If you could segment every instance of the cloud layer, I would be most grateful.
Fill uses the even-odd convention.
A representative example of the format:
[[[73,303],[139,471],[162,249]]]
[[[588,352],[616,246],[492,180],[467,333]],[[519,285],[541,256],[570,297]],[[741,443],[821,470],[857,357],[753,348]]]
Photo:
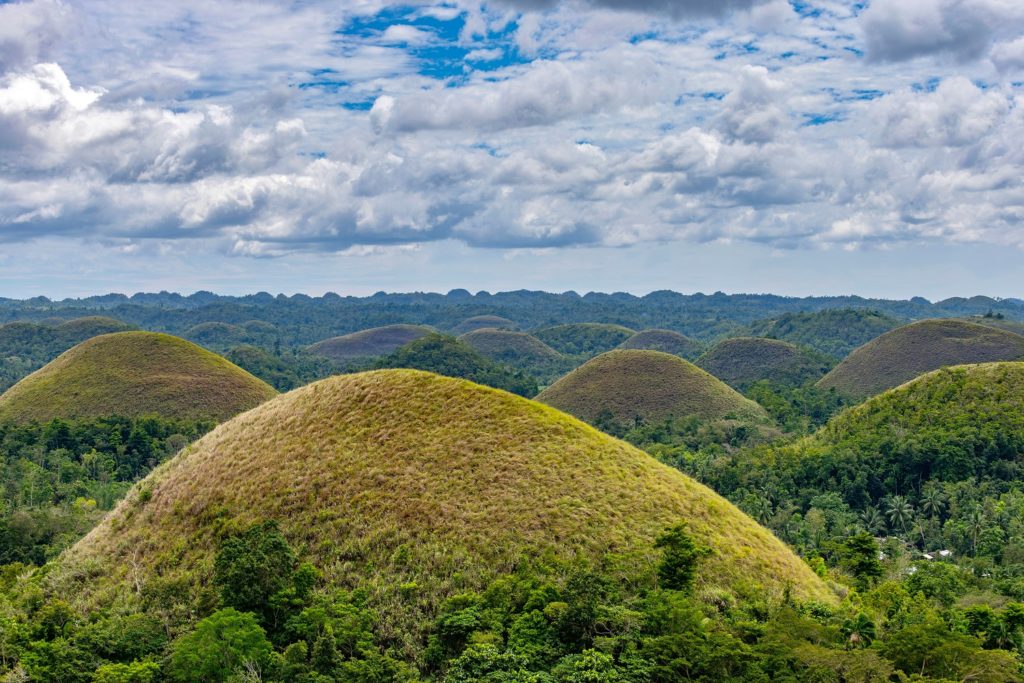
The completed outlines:
[[[453,240],[484,249],[528,249],[591,245],[618,247],[650,242],[749,242],[783,249],[884,248],[903,243],[980,243],[1024,247],[1024,147],[1024,13],[1013,0],[876,0],[864,10],[854,2],[665,2],[511,0],[494,7],[475,2],[398,5],[366,0],[339,11],[336,3],[305,3],[299,8],[254,2],[229,12],[211,2],[152,3],[145,11],[124,11],[123,3],[33,1],[0,5],[0,241],[12,246],[58,235],[112,249],[198,244],[228,256],[283,256],[298,252],[336,252]]]

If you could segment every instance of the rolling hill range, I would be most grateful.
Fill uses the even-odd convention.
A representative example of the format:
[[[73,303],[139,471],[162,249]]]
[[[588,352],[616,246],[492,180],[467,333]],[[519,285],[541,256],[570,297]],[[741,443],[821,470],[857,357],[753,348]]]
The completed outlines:
[[[705,371],[676,356],[656,351],[630,350],[614,350],[594,358],[561,379],[538,395],[537,400],[592,423],[600,419],[609,419],[620,424],[634,424],[638,419],[649,424],[673,417],[695,416],[709,421],[730,417],[759,420],[768,419],[763,409]]]
[[[868,397],[897,386],[927,372],[946,366],[1012,360],[1024,358],[1024,336],[1007,331],[960,320],[927,320],[910,324],[891,331],[857,349],[817,383],[819,387],[827,389],[834,388],[839,392],[857,398]]]
[[[485,328],[462,335],[458,339],[484,356],[492,360],[524,371],[540,379],[544,383],[552,382],[574,366],[574,362],[527,333],[489,328]]]
[[[591,357],[615,348],[634,335],[636,331],[619,325],[600,323],[574,323],[545,328],[535,331],[533,335],[560,353],[571,356]]]
[[[344,362],[381,356],[389,354],[408,343],[432,333],[432,329],[424,326],[401,324],[396,324],[364,330],[350,334],[325,340],[312,345],[307,350],[312,353],[323,356],[337,362]]]
[[[775,339],[746,337],[722,340],[699,358],[695,364],[735,388],[743,390],[755,382],[763,380],[794,386],[798,386],[809,380],[822,377],[832,366],[828,359],[804,350],[793,344]]]
[[[698,594],[756,590],[778,597],[788,591],[796,598],[835,602],[825,584],[779,540],[710,490],[639,451],[547,406],[468,382],[416,371],[388,370],[333,377],[285,394],[224,424],[152,473],[98,526],[59,560],[59,565],[89,567],[89,572],[50,571],[47,582],[76,605],[109,606],[143,586],[173,586],[176,599],[195,605],[208,589],[218,543],[225,535],[271,518],[276,521],[292,546],[323,571],[324,583],[333,588],[363,587],[370,592],[371,605],[393,629],[423,622],[446,596],[484,587],[491,578],[532,564],[597,558],[608,552],[649,564],[655,560],[654,540],[666,527],[682,522],[713,551],[697,571]]]
[[[154,414],[170,418],[223,420],[256,406],[274,395],[274,389],[223,358],[185,340],[168,335],[146,332],[122,332],[95,337],[74,347],[12,387],[0,397],[0,421],[23,422],[34,421],[45,422],[54,418],[75,419],[116,415],[134,417]]]
[[[468,318],[462,321],[453,328],[452,332],[457,336],[463,335],[477,330],[484,329],[518,330],[518,325],[510,319],[495,315],[481,315]]]
[[[901,325],[900,319],[869,309],[840,308],[811,312],[789,313],[771,319],[756,321],[749,326],[746,336],[775,338],[809,348],[837,359],[843,359],[856,348]]]
[[[693,360],[701,354],[704,348],[701,343],[675,331],[659,329],[649,329],[638,332],[620,344],[618,348],[622,349],[651,350],[664,352],[679,356],[688,360]]]

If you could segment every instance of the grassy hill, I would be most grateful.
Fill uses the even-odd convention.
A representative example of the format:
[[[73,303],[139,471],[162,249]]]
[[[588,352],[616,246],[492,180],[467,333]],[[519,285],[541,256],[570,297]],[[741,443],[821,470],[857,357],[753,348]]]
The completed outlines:
[[[229,347],[249,342],[249,332],[241,326],[220,322],[204,322],[191,327],[183,333],[183,337],[202,346],[221,347]]]
[[[637,419],[650,423],[692,415],[709,421],[733,416],[743,419],[763,419],[767,416],[762,408],[698,367],[675,356],[655,351],[631,350],[614,350],[598,356],[567,375],[541,393],[536,399],[591,423],[601,420],[609,420],[621,424],[633,424]]]
[[[312,345],[307,350],[312,353],[323,356],[337,362],[344,362],[387,355],[408,343],[432,333],[430,328],[417,325],[396,324],[364,330],[350,334],[325,340]]]
[[[518,326],[514,321],[497,315],[480,315],[468,318],[460,322],[452,331],[456,336],[466,334],[481,329],[492,329],[517,330]]]
[[[539,339],[560,353],[572,356],[592,357],[617,347],[635,334],[634,330],[618,325],[598,323],[575,323],[544,328],[532,333]]]
[[[837,359],[842,359],[856,348],[903,324],[897,318],[869,309],[840,308],[811,312],[789,313],[771,319],[756,321],[749,326],[746,336],[775,338],[809,348]]]
[[[168,335],[145,332],[123,332],[95,337],[74,347],[12,387],[0,397],[0,421],[24,422],[33,421],[45,422],[57,417],[68,419],[99,417],[112,415],[135,416],[154,414],[170,418],[222,420],[262,403],[276,393],[271,387],[226,360],[187,341]]]
[[[675,331],[659,329],[649,329],[638,332],[620,344],[618,348],[624,349],[651,350],[664,352],[679,356],[688,360],[692,360],[698,357],[704,348],[701,343]]]
[[[922,320],[921,321],[895,329],[855,350],[841,363],[818,382],[819,388],[831,388],[853,397],[868,397],[904,383],[922,374],[945,366],[1011,360],[1024,357],[1024,336],[1007,331],[960,320]]]
[[[746,337],[722,340],[695,361],[698,366],[735,388],[744,390],[755,382],[762,380],[799,387],[808,380],[820,378],[829,370],[832,364],[827,358],[804,350],[793,344],[775,339]]]
[[[547,406],[468,382],[416,371],[391,370],[332,377],[281,396],[221,426],[151,474],[99,526],[63,556],[47,581],[78,606],[104,607],[132,597],[140,584],[150,593],[169,590],[167,600],[197,605],[208,599],[214,556],[221,537],[272,518],[301,556],[322,569],[327,587],[365,589],[387,629],[410,633],[448,596],[484,587],[494,577],[527,566],[617,554],[624,568],[655,562],[654,538],[668,526],[684,520],[693,534],[714,551],[702,562],[697,579],[698,596],[744,591],[777,596],[789,589],[797,599],[835,600],[817,576],[782,543],[714,492],[637,450]],[[88,571],[61,571],[61,567],[88,567]]]

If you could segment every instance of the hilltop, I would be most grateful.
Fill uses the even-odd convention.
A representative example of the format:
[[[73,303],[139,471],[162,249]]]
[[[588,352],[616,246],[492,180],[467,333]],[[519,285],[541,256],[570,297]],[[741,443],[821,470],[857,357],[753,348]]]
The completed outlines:
[[[346,335],[325,340],[312,345],[307,350],[311,353],[323,356],[337,362],[344,362],[387,355],[412,341],[419,339],[433,332],[430,328],[418,325],[396,324],[364,330]]]
[[[636,331],[620,325],[597,323],[574,323],[544,328],[532,333],[540,340],[560,353],[571,356],[591,357],[615,348],[634,335]]]
[[[767,419],[763,409],[705,371],[676,356],[656,351],[630,350],[614,350],[594,358],[564,377],[540,394],[537,399],[586,421],[610,420],[620,424],[633,424],[638,420],[649,423],[658,422],[673,417],[695,416],[709,421],[731,417],[760,420]]]
[[[518,330],[518,326],[515,322],[507,318],[495,315],[480,315],[468,318],[462,321],[452,329],[452,333],[458,336],[466,334],[477,330],[484,329]]]
[[[799,387],[808,380],[820,378],[830,369],[831,363],[825,358],[804,350],[793,344],[775,339],[746,337],[722,340],[695,361],[698,366],[735,388],[743,390],[755,382],[762,380]]]
[[[910,324],[891,331],[857,349],[817,383],[824,389],[834,388],[841,393],[854,397],[868,397],[899,385],[927,372],[946,366],[997,361],[1014,360],[1024,357],[1024,336],[996,328],[960,320],[927,320]]]
[[[416,371],[377,371],[329,378],[279,397],[221,426],[151,474],[96,528],[58,561],[64,567],[89,567],[89,572],[52,571],[48,582],[77,606],[103,607],[133,594],[137,586],[173,587],[173,598],[187,608],[203,599],[211,580],[213,561],[220,538],[272,518],[302,557],[321,569],[327,587],[366,589],[372,606],[395,633],[413,631],[447,596],[483,588],[491,578],[533,565],[598,558],[611,551],[630,567],[629,557],[648,566],[655,560],[654,539],[667,527],[681,522],[713,552],[698,569],[697,593],[716,596],[743,591],[833,602],[834,598],[811,570],[775,537],[709,489],[638,450],[549,407],[473,383]]]
[[[0,397],[0,421],[48,421],[54,418],[75,419],[117,415],[131,417],[154,414],[169,418],[222,420],[262,403],[276,393],[272,388],[221,357],[185,340],[168,335],[148,332],[122,332],[95,337],[74,347],[12,387]]]
[[[840,308],[810,312],[788,313],[778,317],[754,322],[748,328],[745,336],[774,338],[809,348],[837,359],[842,359],[856,348],[901,325],[897,318],[871,309]]]
[[[618,348],[622,349],[651,350],[664,352],[679,356],[688,360],[692,360],[698,357],[704,348],[701,343],[675,331],[659,329],[648,329],[636,333],[620,344]]]

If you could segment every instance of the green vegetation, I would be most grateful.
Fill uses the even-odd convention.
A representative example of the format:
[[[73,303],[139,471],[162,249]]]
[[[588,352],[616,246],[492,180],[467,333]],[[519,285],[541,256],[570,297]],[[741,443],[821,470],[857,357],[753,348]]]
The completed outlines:
[[[772,339],[747,337],[728,339],[718,343],[696,361],[696,365],[738,390],[744,391],[756,382],[765,381],[775,384],[799,386],[823,376],[830,368],[832,364],[828,359],[812,351],[800,348],[790,343]]]
[[[523,372],[507,367],[485,357],[466,344],[452,337],[439,334],[432,334],[405,345],[394,353],[377,361],[373,366],[378,369],[413,369],[436,373],[444,376],[465,379],[526,397],[536,396],[539,390],[536,380]]]
[[[223,352],[240,345],[249,345],[267,348],[278,346],[281,335],[276,326],[262,321],[252,320],[239,325],[213,321],[201,323],[188,328],[182,336],[206,348],[219,352]]]
[[[840,308],[810,312],[788,313],[774,318],[753,322],[746,333],[753,337],[766,337],[778,339],[809,348],[836,359],[843,359],[856,348],[901,325],[897,318],[875,310],[863,309]]]
[[[386,355],[394,352],[402,346],[433,333],[431,329],[423,326],[398,324],[364,330],[350,334],[325,340],[312,345],[307,349],[311,353],[323,356],[337,363],[357,361]]]
[[[379,371],[331,378],[286,394],[221,426],[145,479],[106,520],[68,553],[47,579],[60,596],[81,608],[97,608],[133,598],[137,585],[149,586],[169,612],[187,614],[189,605],[207,604],[220,540],[270,518],[279,521],[281,533],[331,586],[363,587],[369,604],[407,648],[418,650],[430,616],[446,599],[468,590],[479,590],[504,573],[615,554],[626,568],[650,560],[655,538],[667,527],[683,522],[714,553],[704,559],[693,590],[701,597],[747,594],[833,601],[830,593],[808,567],[772,536],[709,490],[638,451],[546,406],[461,380],[414,371]],[[91,567],[88,576],[70,570],[77,565]]]
[[[545,328],[534,332],[534,336],[560,353],[584,359],[590,358],[615,348],[637,333],[633,330],[619,325],[596,323],[574,323]]]
[[[273,353],[262,348],[249,345],[234,347],[226,354],[226,358],[239,367],[269,384],[279,391],[287,391],[335,374],[341,370],[338,365],[326,358],[301,350]]]
[[[728,418],[763,422],[767,420],[764,410],[703,370],[675,356],[655,351],[615,350],[601,355],[573,371],[540,394],[536,399],[593,424],[610,424],[628,426],[659,423],[668,419],[694,417],[704,420],[720,420]]]
[[[212,427],[213,422],[194,422],[147,417],[137,419],[106,417],[85,421],[69,422],[54,420],[45,424],[0,425],[0,564],[18,563],[41,564],[63,550],[91,528],[127,491],[132,483]]]
[[[458,339],[493,361],[524,371],[549,383],[569,370],[573,367],[573,361],[563,356],[533,336],[521,332],[484,328],[463,335]]]
[[[702,353],[704,346],[700,343],[675,331],[658,329],[649,329],[638,332],[621,343],[618,348],[623,349],[648,350],[659,351],[676,355],[691,361],[697,358]]]
[[[455,326],[452,331],[454,335],[463,335],[477,330],[484,329],[517,330],[519,326],[514,322],[506,318],[495,315],[478,315],[466,319],[462,321]]]
[[[926,320],[898,328],[859,348],[818,382],[818,386],[827,389],[831,388],[855,398],[865,398],[897,386],[927,372],[946,366],[1018,359],[1024,357],[1024,336],[987,326],[958,320]]]
[[[78,419],[116,415],[138,417],[153,414],[170,418],[220,421],[262,403],[276,393],[273,388],[224,359],[187,341],[167,335],[144,332],[124,332],[95,337],[75,347],[12,387],[0,397],[0,422],[46,422],[54,418]]]

